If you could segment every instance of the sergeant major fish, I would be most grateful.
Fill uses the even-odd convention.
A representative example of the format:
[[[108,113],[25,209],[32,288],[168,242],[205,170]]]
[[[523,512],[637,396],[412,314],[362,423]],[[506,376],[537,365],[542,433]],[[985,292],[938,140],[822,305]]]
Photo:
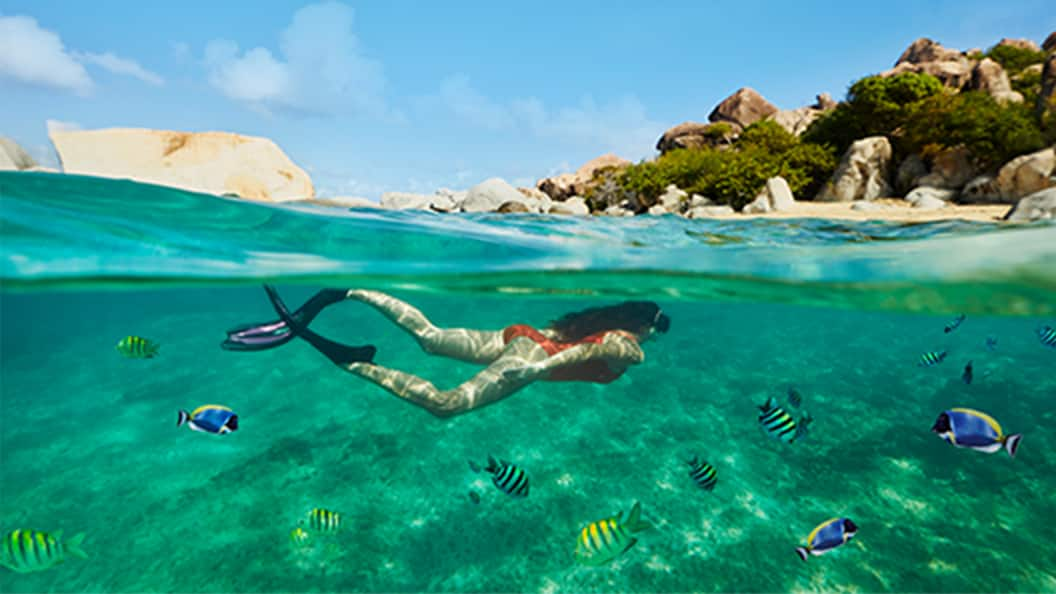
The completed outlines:
[[[626,515],[618,514],[590,523],[581,530],[577,543],[575,555],[578,562],[585,565],[601,565],[614,559],[634,546],[638,540],[633,535],[652,526],[648,523],[640,519],[640,503],[636,502]]]
[[[1039,339],[1042,344],[1049,347],[1056,347],[1056,329],[1050,326],[1044,326],[1036,330]]]
[[[945,351],[938,352],[934,351],[929,351],[920,356],[918,364],[919,367],[930,367],[940,363],[947,357],[947,352]]]
[[[310,538],[309,533],[299,526],[290,531],[290,542],[293,547],[298,548],[306,546]]]
[[[973,379],[973,362],[970,360],[966,365],[962,374],[962,379],[965,384],[971,384]]]
[[[700,460],[695,456],[690,460],[686,462],[690,467],[689,475],[698,486],[707,491],[713,490],[717,482],[717,471],[713,466],[705,461]]]
[[[177,426],[188,425],[191,430],[218,434],[225,434],[238,430],[238,415],[228,408],[220,405],[203,405],[189,413],[184,410],[178,412]]]
[[[979,411],[963,408],[954,408],[941,412],[931,430],[945,441],[957,447],[974,449],[988,453],[993,453],[1003,448],[1012,458],[1016,454],[1022,434],[1005,435],[997,421],[988,415]]]
[[[341,514],[322,508],[313,508],[308,514],[308,522],[309,528],[313,531],[323,533],[330,533],[337,532],[341,526]]]
[[[950,333],[957,329],[963,322],[966,318],[965,314],[959,314],[956,318],[945,325],[944,329],[944,333]]]
[[[0,565],[19,573],[25,573],[45,570],[64,561],[71,556],[87,559],[87,555],[80,547],[85,535],[81,533],[63,543],[61,530],[52,535],[41,531],[20,529],[16,529],[6,535],[0,548]]]
[[[778,405],[775,398],[770,397],[764,405],[758,406],[760,413],[758,418],[761,425],[768,435],[786,443],[791,443],[806,434],[808,426],[813,419],[805,413],[798,421],[782,407]]]
[[[117,351],[128,358],[144,358],[148,359],[156,356],[160,349],[160,345],[154,341],[137,336],[130,335],[120,340],[115,347]]]
[[[809,555],[820,556],[848,542],[857,532],[857,526],[848,518],[834,518],[824,522],[816,527],[807,538],[807,546],[794,548],[802,561],[806,561]]]
[[[530,481],[526,472],[521,468],[503,460],[497,460],[489,455],[487,466],[482,469],[492,475],[493,484],[500,490],[511,496],[520,498],[529,496]],[[482,470],[480,466],[471,461],[469,463],[471,470],[478,473]]]

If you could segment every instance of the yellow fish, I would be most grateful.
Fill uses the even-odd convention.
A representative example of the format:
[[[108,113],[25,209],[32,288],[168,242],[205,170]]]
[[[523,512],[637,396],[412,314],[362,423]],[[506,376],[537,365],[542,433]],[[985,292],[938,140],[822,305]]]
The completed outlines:
[[[152,358],[156,356],[160,349],[160,345],[153,341],[137,336],[130,335],[120,340],[115,349],[127,358]]]
[[[80,547],[85,535],[80,533],[64,543],[61,530],[53,535],[41,531],[16,529],[6,535],[0,545],[0,565],[20,573],[25,573],[45,570],[64,561],[71,555],[82,558],[88,557]]]
[[[340,514],[326,509],[318,508],[313,508],[308,515],[309,527],[312,531],[319,532],[336,532],[340,529],[341,519]]]
[[[310,538],[310,536],[307,531],[300,527],[295,527],[290,533],[290,538],[291,544],[295,547],[301,547],[305,546]]]
[[[638,540],[632,536],[636,533],[651,527],[650,523],[640,520],[640,503],[636,502],[626,515],[619,514],[590,523],[580,531],[575,554],[579,562],[586,565],[601,565],[614,559],[634,546]]]

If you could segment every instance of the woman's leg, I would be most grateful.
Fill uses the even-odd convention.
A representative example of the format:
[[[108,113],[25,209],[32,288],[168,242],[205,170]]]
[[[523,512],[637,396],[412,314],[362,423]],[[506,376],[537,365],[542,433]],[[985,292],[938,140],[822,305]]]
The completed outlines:
[[[360,301],[373,307],[404,330],[414,338],[425,352],[468,362],[486,364],[496,360],[503,352],[505,348],[502,331],[489,331],[460,328],[442,329],[432,324],[420,310],[407,303],[389,295],[376,291],[351,289],[347,291],[346,298]]]
[[[518,374],[515,378],[502,372],[515,368],[522,368],[546,358],[548,354],[538,345],[524,336],[513,340],[491,364],[468,381],[450,390],[439,390],[430,382],[409,373],[365,363],[353,363],[343,367],[349,372],[372,382],[400,398],[413,403],[440,417],[448,417],[482,407],[507,397],[548,373],[541,370],[534,375]]]

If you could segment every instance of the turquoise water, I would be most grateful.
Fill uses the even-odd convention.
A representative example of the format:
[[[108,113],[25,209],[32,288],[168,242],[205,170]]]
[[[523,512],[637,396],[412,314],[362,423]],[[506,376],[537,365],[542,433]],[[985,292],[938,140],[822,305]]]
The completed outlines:
[[[20,528],[85,534],[88,557],[25,575],[0,568],[0,590],[7,592],[592,591],[671,591],[1056,592],[1056,465],[1052,460],[1056,349],[1042,347],[1033,330],[1056,321],[1056,228],[955,222],[920,225],[823,221],[709,221],[646,217],[628,220],[374,212],[250,204],[127,182],[45,174],[0,173],[0,354],[0,533]],[[655,299],[673,319],[670,332],[644,344],[646,360],[612,384],[538,383],[490,407],[444,421],[338,369],[302,342],[255,354],[222,351],[224,329],[274,317],[259,284],[266,279],[296,305],[323,286],[383,289],[420,307],[438,326],[495,329],[522,322],[540,326],[569,311],[634,298]],[[412,340],[367,306],[349,302],[330,307],[312,326],[327,337],[378,345],[378,363],[415,372],[442,387],[455,386],[479,368],[423,353]],[[1015,458],[950,447],[928,431],[939,412],[957,405],[986,411],[1024,439]],[[577,534],[586,523],[630,508],[636,500],[653,526],[629,551],[607,566],[584,568],[573,559]],[[795,385],[814,420],[808,440],[786,446],[761,434],[755,406]],[[836,515],[852,518],[860,531],[848,545],[802,564],[793,551],[817,524]],[[465,463],[492,455],[516,462],[531,474],[531,496],[520,501],[504,495]],[[177,409],[222,403],[239,412],[239,431],[214,437],[175,427]],[[341,512],[344,530],[300,550],[289,545],[289,531],[314,506]],[[695,488],[680,457],[696,452],[717,467],[720,482],[710,494]],[[148,360],[123,359],[112,347],[129,333],[161,342],[161,356]],[[915,364],[928,350],[949,350],[947,361],[928,369]],[[961,311],[969,317],[957,331],[945,335],[943,325]],[[968,386],[959,379],[965,362],[974,360],[975,380]]]

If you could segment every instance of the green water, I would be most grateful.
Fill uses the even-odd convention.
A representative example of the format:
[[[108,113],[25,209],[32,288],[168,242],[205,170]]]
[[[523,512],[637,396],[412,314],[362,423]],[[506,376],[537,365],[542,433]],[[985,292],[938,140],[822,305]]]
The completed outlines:
[[[4,288],[0,295],[0,532],[21,528],[86,534],[87,555],[34,574],[0,569],[3,592],[410,592],[414,591],[539,592],[837,591],[842,592],[1056,592],[1056,468],[1053,462],[1056,350],[1040,344],[1034,329],[1055,322],[1053,227],[1010,230],[989,226],[912,227],[801,222],[752,229],[691,221],[587,222],[468,218],[460,224],[432,215],[356,215],[279,210],[112,182],[75,188],[31,178],[1,177]],[[497,329],[519,322],[540,327],[567,312],[633,297],[655,299],[672,318],[671,331],[643,345],[647,359],[612,384],[537,383],[492,406],[443,421],[340,369],[300,341],[265,352],[235,353],[218,348],[227,327],[275,317],[258,283],[271,278],[292,306],[326,285],[382,288],[418,307],[439,326]],[[479,367],[429,355],[376,311],[351,301],[328,308],[311,327],[336,340],[377,344],[377,363],[417,373],[446,389],[472,376]],[[952,448],[929,431],[938,413],[955,405],[983,410],[1024,438],[1016,457]],[[653,526],[625,555],[602,567],[580,567],[573,557],[579,530],[589,522],[629,509],[636,500]],[[787,445],[766,437],[759,427],[757,405],[795,385],[814,420],[808,440]],[[855,520],[858,536],[835,552],[801,562],[793,551],[819,522],[838,516]],[[466,465],[490,454],[515,462],[532,476],[528,499],[509,498]],[[239,431],[218,437],[175,427],[177,411],[209,403],[228,405],[240,415]],[[344,529],[301,550],[290,545],[289,533],[313,506],[341,512]],[[720,481],[712,493],[695,488],[681,460],[691,452],[715,465]],[[113,348],[130,333],[162,344],[156,360],[126,359]],[[920,354],[947,349],[947,361],[930,369],[915,366]],[[134,189],[141,202],[122,211],[105,204]],[[942,328],[960,310],[969,318],[949,335]],[[974,382],[960,380],[966,361],[974,360]]]

